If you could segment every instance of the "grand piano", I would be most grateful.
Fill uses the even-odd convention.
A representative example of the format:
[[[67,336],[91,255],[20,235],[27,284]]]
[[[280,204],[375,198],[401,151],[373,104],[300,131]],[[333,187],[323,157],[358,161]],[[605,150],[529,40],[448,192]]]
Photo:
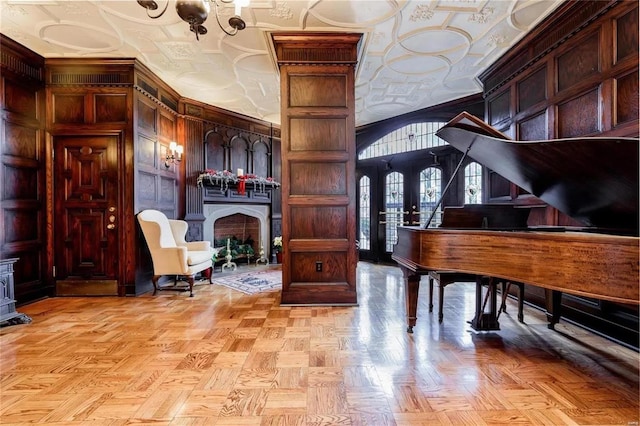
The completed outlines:
[[[407,331],[412,332],[416,322],[420,276],[436,271],[476,275],[476,313],[470,324],[476,330],[499,330],[495,300],[496,282],[503,281],[528,284],[551,290],[550,329],[560,320],[560,302],[562,293],[566,293],[625,304],[640,304],[639,273],[638,204],[639,182],[639,140],[634,138],[617,138],[599,137],[538,141],[513,141],[475,117],[463,112],[440,129],[437,135],[473,159],[584,225],[570,228],[527,226],[527,207],[510,205],[499,206],[487,205],[486,211],[480,206],[444,208],[441,227],[435,228],[402,226],[398,228],[398,241],[391,256],[402,269],[405,281]],[[492,301],[488,313],[484,311],[487,298]],[[489,285],[482,304],[483,283]]]

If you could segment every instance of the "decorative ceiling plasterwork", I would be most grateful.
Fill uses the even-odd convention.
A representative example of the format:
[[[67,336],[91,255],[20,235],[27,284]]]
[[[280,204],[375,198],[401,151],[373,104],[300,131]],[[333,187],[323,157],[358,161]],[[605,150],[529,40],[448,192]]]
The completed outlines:
[[[135,0],[0,0],[0,32],[45,57],[136,57],[184,97],[278,124],[280,120],[280,91],[279,76],[270,42],[270,34],[279,31],[338,31],[363,33],[356,82],[356,125],[363,125],[479,92],[482,88],[476,78],[481,72],[560,4],[563,0],[427,0],[423,1],[365,0],[344,1],[340,0],[251,0],[250,6],[241,11],[248,28],[231,38],[218,28],[213,15],[205,24],[210,32],[197,40],[172,7],[161,19],[151,20]],[[232,7],[222,10],[222,21],[232,14]]]

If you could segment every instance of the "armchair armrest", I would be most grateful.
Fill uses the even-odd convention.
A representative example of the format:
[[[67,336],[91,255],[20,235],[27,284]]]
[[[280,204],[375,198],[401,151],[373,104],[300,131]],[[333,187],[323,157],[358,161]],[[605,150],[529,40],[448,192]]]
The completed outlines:
[[[211,246],[211,242],[209,241],[196,241],[192,242],[186,242],[185,245],[188,251],[212,251]]]
[[[173,275],[184,274],[188,271],[187,256],[187,247],[168,247],[154,250],[151,252],[154,266],[154,274],[159,275]]]

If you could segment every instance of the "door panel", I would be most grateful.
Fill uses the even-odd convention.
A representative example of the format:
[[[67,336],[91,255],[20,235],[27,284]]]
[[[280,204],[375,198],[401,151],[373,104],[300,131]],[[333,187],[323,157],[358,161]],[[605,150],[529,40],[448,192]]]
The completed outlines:
[[[117,184],[117,154],[118,138],[114,136],[61,136],[54,139],[54,202],[55,206],[54,219],[55,226],[54,233],[56,276],[56,294],[61,296],[66,295],[117,295],[117,261],[118,257],[117,234],[118,223]]]
[[[393,251],[393,247],[397,242],[397,227],[409,224],[407,220],[408,214],[405,205],[404,173],[396,171],[387,173],[384,177],[384,188],[383,192],[384,196],[382,209],[379,213],[379,223],[380,258],[385,262],[392,262],[391,255]]]
[[[358,238],[359,260],[377,261],[377,240],[378,236],[377,223],[378,210],[377,206],[378,200],[378,194],[372,190],[372,183],[371,176],[378,177],[375,168],[363,168],[359,170],[360,175],[358,178],[357,193],[358,205],[357,209],[358,215]]]

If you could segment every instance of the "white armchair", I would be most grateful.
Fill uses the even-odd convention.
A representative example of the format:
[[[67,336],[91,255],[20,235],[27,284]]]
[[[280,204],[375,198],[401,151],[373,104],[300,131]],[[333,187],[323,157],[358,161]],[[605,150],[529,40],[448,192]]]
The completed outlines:
[[[212,259],[214,251],[211,247],[211,243],[207,241],[185,242],[185,236],[188,226],[185,221],[168,219],[165,214],[157,210],[148,209],[140,212],[137,217],[151,254],[154,269],[152,281],[154,286],[154,296],[158,290],[171,290],[190,291],[190,296],[193,296],[194,277],[196,273],[208,270],[209,283],[212,283],[211,279],[213,272],[213,263]],[[170,275],[175,277],[182,276],[186,278],[189,285],[188,288],[175,286],[158,286],[158,280],[163,275]]]

